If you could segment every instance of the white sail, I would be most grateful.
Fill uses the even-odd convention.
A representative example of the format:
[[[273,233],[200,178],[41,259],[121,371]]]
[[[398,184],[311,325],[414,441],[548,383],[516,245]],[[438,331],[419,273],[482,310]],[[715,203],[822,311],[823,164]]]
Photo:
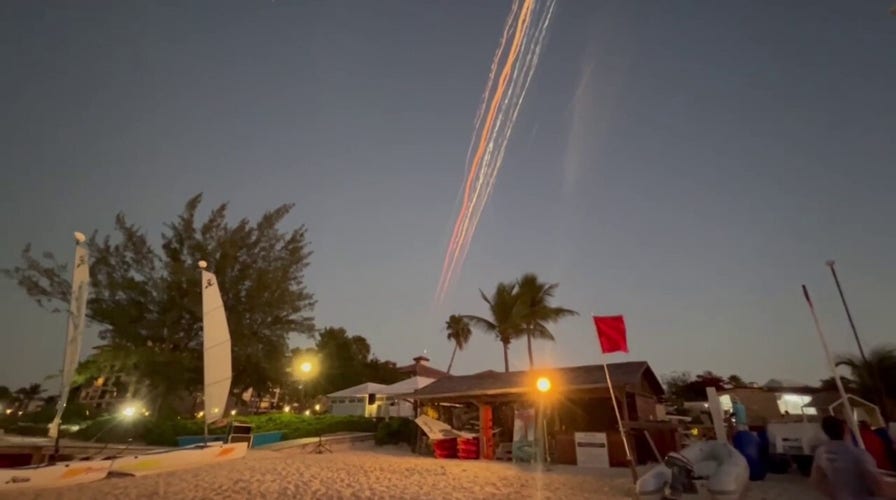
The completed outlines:
[[[61,389],[56,414],[49,428],[49,437],[54,439],[58,436],[59,428],[70,390],[79,361],[86,314],[86,306],[88,294],[89,274],[89,256],[87,248],[79,242],[76,247],[70,305],[68,313],[67,329],[61,380]]]
[[[231,343],[225,310],[215,275],[202,269],[203,340],[204,356],[204,412],[206,424],[210,424],[223,417],[230,391],[232,377],[231,354]]]

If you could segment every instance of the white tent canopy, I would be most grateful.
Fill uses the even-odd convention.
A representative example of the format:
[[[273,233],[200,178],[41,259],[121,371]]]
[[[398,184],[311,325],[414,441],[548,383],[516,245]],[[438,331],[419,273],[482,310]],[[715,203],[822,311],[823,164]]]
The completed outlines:
[[[347,397],[358,397],[362,396],[366,398],[370,394],[384,394],[384,391],[388,386],[382,384],[372,383],[368,382],[332,393],[327,395],[328,398]]]
[[[385,387],[381,393],[389,396],[404,395],[412,393],[418,389],[426,386],[435,381],[435,379],[419,376],[415,376],[410,378]]]
[[[415,376],[390,385],[386,385],[369,382],[335,392],[327,395],[330,401],[330,412],[335,415],[356,415],[372,417],[405,416],[414,417],[414,406],[408,399],[412,398],[415,391],[432,383],[435,379],[419,376]],[[368,404],[370,394],[375,394],[375,404]]]

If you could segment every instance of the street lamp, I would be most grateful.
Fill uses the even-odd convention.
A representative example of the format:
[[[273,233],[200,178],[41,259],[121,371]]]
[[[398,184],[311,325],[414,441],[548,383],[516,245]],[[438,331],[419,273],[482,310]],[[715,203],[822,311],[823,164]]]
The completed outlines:
[[[540,396],[538,399],[537,420],[536,426],[536,454],[537,460],[540,465],[545,463],[547,439],[547,425],[545,417],[545,406],[544,402],[545,398],[552,387],[551,381],[547,376],[542,376],[537,378],[535,386]],[[540,433],[541,439],[537,438]]]
[[[305,387],[309,380],[315,376],[319,372],[320,368],[319,358],[315,354],[305,353],[296,356],[293,361],[291,370],[298,381],[300,385],[301,408],[305,408],[306,404],[305,397],[306,388]]]

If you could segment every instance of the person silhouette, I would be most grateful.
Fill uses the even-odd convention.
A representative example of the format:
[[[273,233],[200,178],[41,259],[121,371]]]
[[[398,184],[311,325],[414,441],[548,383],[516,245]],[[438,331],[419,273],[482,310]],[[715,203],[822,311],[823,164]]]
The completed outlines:
[[[869,500],[884,496],[884,478],[877,469],[873,457],[866,451],[854,445],[851,441],[845,440],[847,429],[845,422],[837,417],[829,415],[822,419],[821,428],[830,441],[819,447],[816,452],[809,482],[818,490],[832,500]]]

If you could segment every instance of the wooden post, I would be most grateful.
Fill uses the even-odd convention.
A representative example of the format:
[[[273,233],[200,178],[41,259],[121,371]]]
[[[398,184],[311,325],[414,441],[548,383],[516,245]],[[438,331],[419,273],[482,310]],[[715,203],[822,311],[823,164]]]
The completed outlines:
[[[626,443],[629,437],[634,438],[634,434],[631,433],[629,423],[631,421],[629,408],[627,402],[627,397],[629,390],[628,385],[624,385],[623,388],[622,400],[623,410],[623,432],[625,432]],[[638,458],[637,449],[635,446],[631,446],[631,459],[633,463],[637,463]],[[635,441],[632,438],[632,443]]]
[[[480,450],[480,459],[487,460],[495,460],[493,430],[493,409],[491,405],[487,404],[479,404],[480,434],[480,440],[479,444]]]

